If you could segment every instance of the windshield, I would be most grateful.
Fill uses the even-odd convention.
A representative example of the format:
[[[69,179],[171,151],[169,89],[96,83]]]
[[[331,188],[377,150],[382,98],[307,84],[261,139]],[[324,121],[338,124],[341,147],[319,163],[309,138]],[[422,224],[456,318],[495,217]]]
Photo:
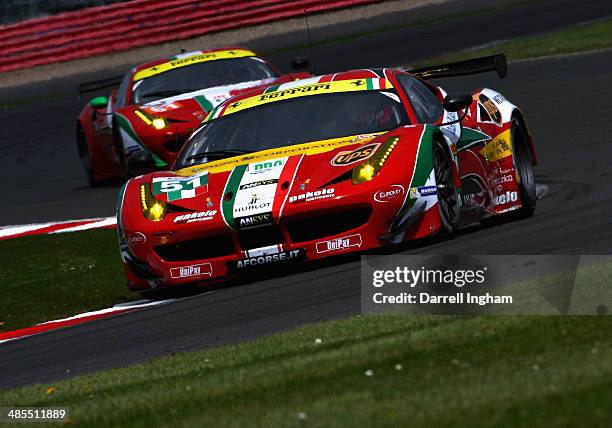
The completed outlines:
[[[203,62],[173,69],[163,73],[135,82],[132,95],[133,104],[144,104],[165,98],[212,87],[230,85],[245,82],[261,80],[276,77],[276,74],[262,59],[255,57],[244,57]]]
[[[175,166],[178,169],[197,164],[245,153],[328,139],[387,131],[408,123],[408,118],[399,98],[394,90],[387,91],[359,91],[302,97],[283,101],[273,102],[224,116],[206,123],[193,134],[180,153]]]

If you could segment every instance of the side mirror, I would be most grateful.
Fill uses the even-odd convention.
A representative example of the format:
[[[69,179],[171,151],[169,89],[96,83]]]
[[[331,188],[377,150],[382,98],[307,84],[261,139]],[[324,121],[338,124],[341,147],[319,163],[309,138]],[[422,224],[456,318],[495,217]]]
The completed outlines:
[[[468,94],[469,95],[446,95],[444,102],[444,108],[448,111],[453,112],[457,112],[465,109],[471,105],[472,101],[472,96]]]
[[[108,104],[108,98],[104,96],[94,98],[89,102],[92,107],[96,109],[106,108]]]
[[[292,61],[292,69],[297,70],[302,70],[308,68],[309,64],[309,60],[307,58],[301,57],[297,57],[299,58],[294,58]]]

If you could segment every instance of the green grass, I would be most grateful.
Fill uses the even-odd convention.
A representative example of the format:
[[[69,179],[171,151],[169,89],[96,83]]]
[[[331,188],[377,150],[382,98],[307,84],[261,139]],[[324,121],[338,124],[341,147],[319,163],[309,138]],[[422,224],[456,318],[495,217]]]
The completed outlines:
[[[98,373],[51,384],[40,384],[0,393],[0,406],[69,406],[72,421],[84,426],[263,426],[375,426],[379,427],[414,426],[442,427],[455,426],[483,427],[488,426],[611,426],[612,419],[612,317],[585,316],[581,317],[530,316],[514,317],[451,317],[384,315],[360,317],[308,326],[248,343],[161,358],[140,365]]]
[[[535,58],[556,55],[568,54],[612,48],[612,19],[609,18],[601,21],[569,27],[558,31],[505,41],[487,46],[441,55],[427,60],[419,61],[421,65],[456,61],[474,57],[491,55],[499,53],[505,53],[510,61]]]
[[[0,332],[28,326],[41,322],[73,315],[86,311],[110,306],[121,301],[132,299],[137,295],[128,291],[118,250],[116,230],[95,230],[80,233],[56,235],[33,236],[7,240],[0,242],[0,258],[2,265],[0,272],[0,282],[2,289],[0,296]]]

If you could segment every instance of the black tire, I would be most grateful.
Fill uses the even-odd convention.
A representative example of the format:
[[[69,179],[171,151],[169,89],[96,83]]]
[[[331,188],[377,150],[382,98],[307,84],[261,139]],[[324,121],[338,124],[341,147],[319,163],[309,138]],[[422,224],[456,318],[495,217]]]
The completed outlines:
[[[119,130],[118,125],[115,120],[113,123],[113,137],[115,144],[115,150],[119,164],[121,168],[123,176],[122,179],[126,181],[127,180],[132,177],[129,167],[127,156],[124,149],[124,145],[122,140],[121,133]]]
[[[452,160],[447,145],[439,140],[435,140],[433,147],[433,164],[437,190],[439,214],[442,225],[441,234],[451,237],[455,235],[459,226],[460,212],[459,196],[456,184],[452,172]]]
[[[77,125],[77,143],[78,153],[82,163],[90,187],[96,187],[100,184],[99,180],[95,179],[93,171],[91,164],[91,158],[88,144],[84,133],[81,125]]]
[[[515,116],[512,120],[511,131],[513,158],[513,162],[515,169],[517,182],[521,199],[522,207],[515,215],[521,218],[526,218],[532,216],[535,210],[537,199],[535,177],[533,165],[533,161],[526,128],[522,122]]]

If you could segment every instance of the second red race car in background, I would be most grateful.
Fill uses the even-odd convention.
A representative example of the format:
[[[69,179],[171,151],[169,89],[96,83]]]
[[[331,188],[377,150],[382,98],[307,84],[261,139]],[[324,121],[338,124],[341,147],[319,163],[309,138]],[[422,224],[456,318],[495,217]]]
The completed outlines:
[[[122,78],[118,88],[114,90],[109,97],[98,97],[93,99],[84,107],[77,120],[76,131],[78,153],[82,160],[89,183],[93,186],[106,179],[129,177],[153,170],[165,169],[174,162],[177,153],[191,133],[213,108],[227,99],[247,89],[285,83],[311,76],[305,72],[283,75],[267,60],[246,48],[231,47],[186,53],[149,62],[133,68]],[[117,78],[80,85],[79,92],[91,92],[119,83]],[[308,61],[298,59],[292,63],[295,69],[307,67]]]

